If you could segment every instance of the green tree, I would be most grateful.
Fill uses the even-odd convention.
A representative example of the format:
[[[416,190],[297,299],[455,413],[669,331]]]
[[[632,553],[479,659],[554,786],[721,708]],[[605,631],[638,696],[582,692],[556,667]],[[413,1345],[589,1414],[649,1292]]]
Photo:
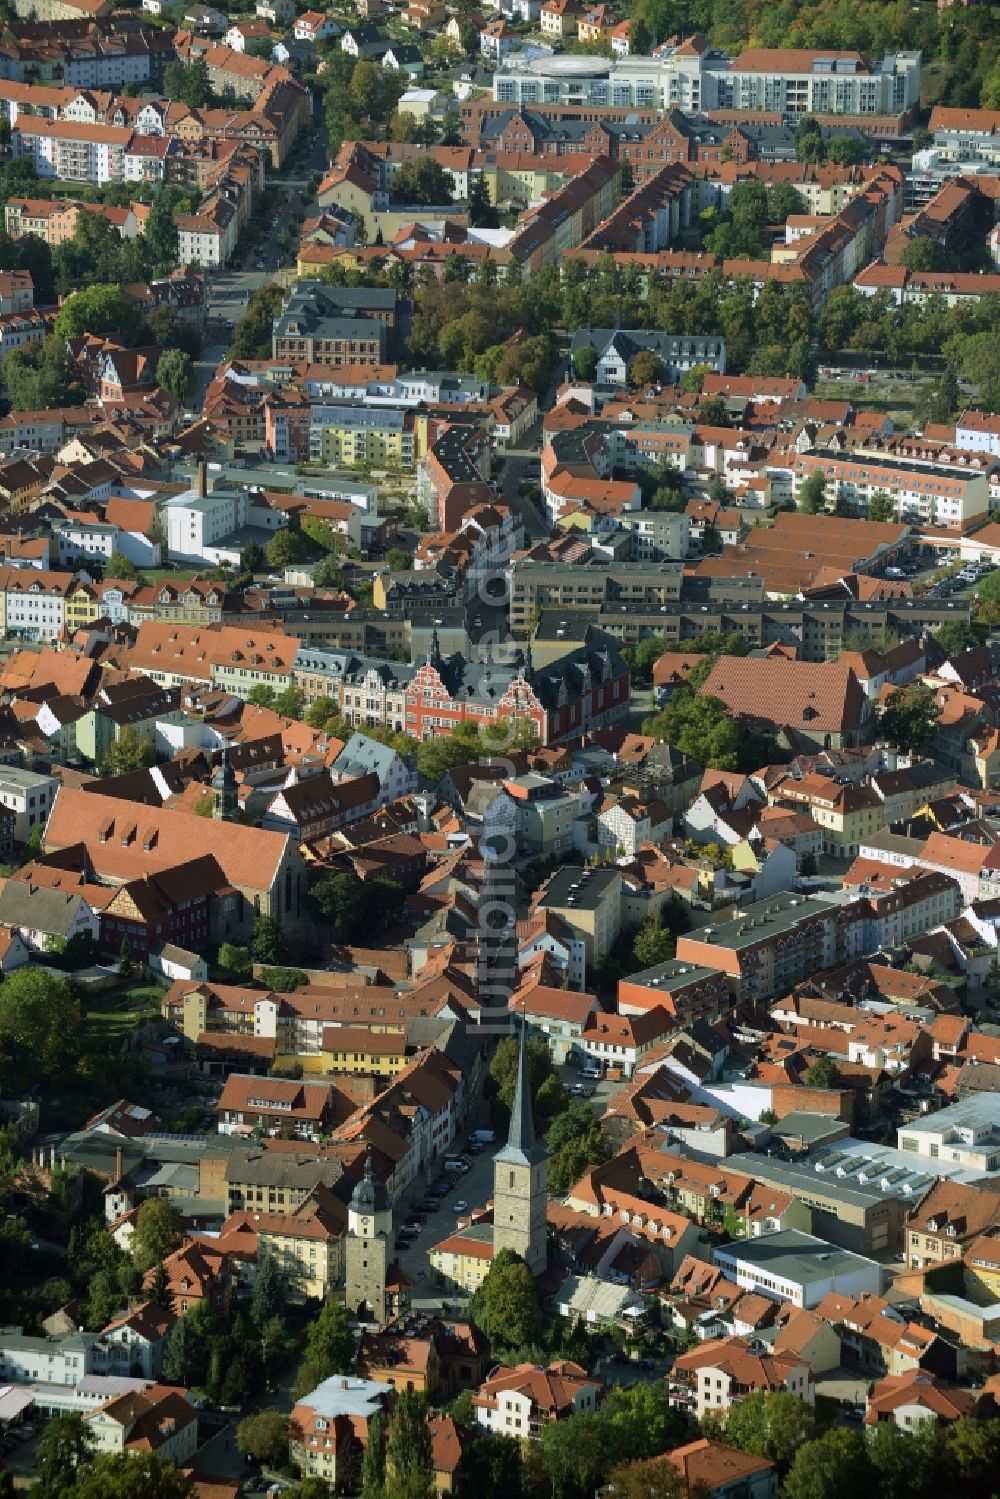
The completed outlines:
[[[934,637],[943,650],[950,656],[956,656],[975,646],[977,642],[975,634],[969,624],[960,620],[950,620],[934,632]]]
[[[796,129],[795,146],[796,161],[809,163],[823,162],[825,153],[822,132],[818,122],[814,117],[806,115],[801,118]]]
[[[525,1491],[524,1463],[519,1443],[511,1436],[490,1433],[467,1444],[463,1450],[454,1474],[453,1499],[521,1499]]]
[[[830,1057],[824,1055],[819,1057],[809,1068],[806,1074],[805,1081],[807,1086],[820,1089],[830,1090],[838,1088],[840,1084],[840,1076],[836,1065]]]
[[[162,388],[175,397],[181,406],[187,405],[194,395],[197,384],[197,371],[191,355],[179,349],[167,349],[161,356],[157,366],[157,381]]]
[[[475,227],[499,228],[499,213],[491,201],[484,175],[480,172],[474,175],[469,189],[468,204],[471,225]]]
[[[417,747],[415,755],[417,770],[427,782],[436,785],[452,766],[465,764],[478,758],[480,753],[480,746],[477,739],[464,737],[453,734],[443,734],[431,739],[424,740]]]
[[[879,490],[872,494],[869,503],[868,516],[870,520],[883,523],[892,521],[895,517],[896,506],[892,498],[884,491]]]
[[[660,357],[650,350],[641,350],[633,356],[628,368],[628,381],[633,388],[640,389],[661,383],[665,376],[664,366]]]
[[[163,87],[166,97],[179,101],[194,109],[201,108],[212,103],[213,95],[207,65],[200,60],[187,65],[177,62],[168,63],[164,71]]]
[[[308,897],[310,904],[317,913],[344,935],[349,935],[363,920],[366,908],[365,887],[361,880],[352,873],[343,871],[336,874],[324,876],[311,887]]]
[[[284,1307],[286,1287],[285,1279],[274,1256],[269,1254],[265,1257],[258,1255],[258,1269],[250,1304],[250,1318],[257,1328],[262,1328],[273,1318],[280,1315]]]
[[[611,1486],[617,1499],[687,1499],[688,1489],[677,1467],[665,1455],[648,1459],[626,1463],[614,1469],[611,1475]]]
[[[823,509],[826,491],[826,477],[822,471],[818,470],[812,473],[803,481],[798,494],[798,508],[806,514],[816,514]]]
[[[411,570],[413,566],[413,560],[412,555],[401,548],[390,548],[386,554],[386,563],[392,571],[402,571]]]
[[[361,1499],[382,1499],[386,1478],[386,1439],[385,1422],[382,1414],[376,1414],[368,1422],[368,1439],[363,1456],[361,1480]]]
[[[432,157],[427,154],[405,162],[396,169],[391,181],[391,196],[397,202],[436,206],[449,205],[452,201],[452,175]]]
[[[933,689],[916,684],[892,690],[883,705],[876,707],[875,718],[878,737],[899,749],[921,754],[930,750],[935,742],[939,712]]]
[[[157,1306],[169,1307],[170,1303],[169,1288],[169,1276],[164,1263],[162,1261],[155,1267],[153,1280],[149,1288],[149,1297]]]
[[[599,355],[597,349],[592,344],[585,344],[575,351],[572,357],[573,374],[578,380],[589,383],[593,382],[596,376]]]
[[[240,555],[240,568],[242,572],[252,574],[258,572],[262,567],[265,560],[264,548],[257,542],[251,539],[243,548]]]
[[[41,1074],[50,1074],[73,1061],[79,1054],[82,1021],[80,1005],[68,981],[39,969],[24,967],[7,976],[0,988],[0,1040],[13,1073],[23,1084]]]
[[[190,1313],[178,1318],[168,1335],[164,1346],[163,1363],[163,1376],[168,1381],[190,1387],[201,1383],[207,1370],[208,1354],[205,1338],[196,1318]]]
[[[871,1476],[865,1438],[858,1432],[835,1427],[813,1440],[804,1443],[796,1453],[782,1487],[783,1499],[839,1499],[844,1493],[863,1494],[869,1492]]]
[[[72,1491],[73,1499],[193,1499],[195,1492],[194,1479],[185,1475],[167,1458],[157,1453],[102,1454],[95,1458],[82,1470],[76,1486]]]
[[[250,977],[252,970],[252,961],[249,948],[224,941],[219,948],[217,958],[219,966],[226,971],[230,978],[236,980],[242,980]]]
[[[139,735],[131,725],[125,724],[121,728],[116,738],[108,748],[100,767],[100,775],[105,778],[131,773],[148,767],[155,763],[156,755],[155,743],[152,739]]]
[[[518,1037],[506,1036],[499,1042],[490,1064],[490,1076],[498,1097],[506,1110],[510,1110],[513,1103],[519,1060],[520,1043]],[[551,1056],[547,1043],[539,1037],[530,1037],[526,1046],[526,1059],[530,1092],[533,1099],[550,1076],[554,1075]]]
[[[864,141],[859,135],[839,132],[830,137],[826,144],[827,160],[838,165],[861,164],[864,160],[866,148]]]
[[[327,1301],[308,1327],[304,1361],[300,1367],[295,1389],[300,1390],[303,1373],[307,1374],[306,1392],[334,1374],[347,1374],[355,1361],[355,1338],[348,1324],[346,1308],[342,1304]]]
[[[655,917],[647,917],[638,928],[633,944],[633,960],[642,969],[654,967],[673,958],[676,950],[676,938],[671,932],[663,928]]]
[[[72,294],[64,303],[55,320],[54,331],[60,339],[71,339],[88,333],[97,335],[119,332],[128,344],[134,341],[140,326],[140,314],[134,305],[125,298],[116,286],[98,284]]]
[[[39,1441],[34,1460],[34,1481],[31,1489],[32,1499],[64,1499],[74,1492],[78,1474],[91,1460],[96,1450],[96,1443],[91,1429],[79,1413],[70,1413],[52,1418],[45,1427]]]
[[[262,1462],[271,1468],[282,1468],[287,1461],[289,1420],[287,1414],[276,1409],[264,1409],[241,1420],[237,1428],[236,1443],[239,1451]]]
[[[288,953],[287,943],[283,929],[276,919],[264,913],[259,913],[255,920],[251,944],[251,954],[255,962],[279,966],[286,962]]]
[[[276,697],[275,689],[271,685],[262,683],[254,686],[247,692],[245,700],[250,706],[267,707],[273,708]]]
[[[799,1447],[811,1439],[815,1430],[815,1413],[801,1398],[786,1391],[768,1392],[754,1391],[730,1407],[723,1429],[725,1441],[745,1452],[773,1461],[782,1473],[787,1472]],[[711,1433],[706,1425],[706,1435]]]
[[[304,694],[301,688],[295,685],[291,685],[276,695],[273,706],[276,712],[285,717],[296,720],[302,720],[304,708]]]
[[[169,273],[179,263],[179,237],[175,221],[174,191],[162,183],[156,186],[143,233],[144,243],[154,267],[163,274]]]
[[[138,578],[138,569],[130,559],[116,549],[109,556],[104,569],[105,578],[118,580],[133,581]]]
[[[542,1332],[543,1323],[541,1303],[535,1281],[522,1257],[508,1249],[501,1249],[493,1258],[483,1282],[473,1295],[470,1312],[475,1323],[482,1328],[494,1347],[516,1348],[536,1343]]]
[[[667,707],[643,722],[643,733],[669,744],[707,767],[725,770],[736,770],[738,761],[739,737],[736,725],[724,703],[714,697],[685,687],[676,691]]]
[[[928,236],[919,236],[909,241],[900,255],[900,264],[912,271],[937,272],[948,269],[948,252],[942,244]]]
[[[386,1447],[386,1477],[385,1492],[388,1499],[433,1499],[435,1488],[430,1429],[428,1425],[425,1396],[412,1391],[403,1391],[398,1395],[391,1419]]]
[[[183,1218],[179,1211],[167,1198],[153,1197],[147,1199],[140,1205],[129,1250],[139,1271],[145,1271],[168,1257],[180,1246],[183,1238]]]
[[[287,527],[277,532],[267,544],[265,551],[268,564],[275,569],[281,569],[295,564],[304,560],[308,551],[308,545],[301,532],[291,527]]]

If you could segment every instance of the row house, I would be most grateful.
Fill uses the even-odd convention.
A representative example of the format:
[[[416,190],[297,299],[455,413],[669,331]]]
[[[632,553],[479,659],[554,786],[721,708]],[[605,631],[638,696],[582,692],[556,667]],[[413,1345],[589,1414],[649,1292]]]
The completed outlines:
[[[50,572],[33,568],[28,569],[4,568],[0,570],[0,621],[6,634],[35,642],[50,643],[58,637],[65,623],[66,600],[75,585],[75,579],[71,573]]]
[[[350,823],[374,813],[378,808],[380,787],[377,775],[367,774],[335,783],[328,771],[307,777],[283,788],[269,803],[261,825],[275,831],[288,832],[301,843],[310,842],[329,837]]]

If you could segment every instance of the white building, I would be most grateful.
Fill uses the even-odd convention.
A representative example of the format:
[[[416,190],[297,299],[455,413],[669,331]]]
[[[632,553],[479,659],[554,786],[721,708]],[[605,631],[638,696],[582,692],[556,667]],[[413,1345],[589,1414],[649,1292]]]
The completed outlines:
[[[810,1309],[817,1306],[830,1292],[856,1297],[867,1294],[880,1295],[882,1287],[882,1271],[878,1263],[798,1230],[790,1229],[724,1245],[713,1250],[712,1261],[733,1282],[744,1289]]]
[[[379,779],[379,790],[376,806],[383,807],[417,791],[418,779],[415,767],[402,758],[391,746],[386,745],[360,732],[353,734],[329,769],[330,778],[336,783],[374,773]]]
[[[964,1169],[985,1173],[1000,1170],[1000,1095],[982,1092],[932,1114],[900,1127],[897,1132],[898,1149],[913,1155],[942,1162],[949,1162]]]
[[[22,767],[5,765],[0,768],[0,803],[15,814],[14,837],[17,842],[26,842],[33,828],[39,823],[45,823],[54,800],[58,784],[55,778]]]
[[[32,568],[23,570],[7,569],[5,584],[6,608],[6,634],[33,641],[51,643],[59,634],[65,622],[65,598],[75,585],[75,580],[69,575]]]
[[[83,182],[99,186],[111,181],[124,180],[124,156],[133,134],[130,128],[62,120],[50,120],[37,117],[21,116],[12,132],[11,149],[13,157],[30,157],[38,177]]]
[[[209,490],[206,470],[202,469],[192,488],[167,500],[162,513],[166,536],[167,554],[170,560],[189,563],[218,565],[223,559],[238,561],[241,548],[245,543],[236,534],[250,527],[260,531],[276,532],[288,525],[288,515],[254,499],[245,491],[222,483]]]
[[[896,114],[919,102],[920,52],[900,52],[872,65],[855,52],[807,52],[803,49],[751,48],[734,59],[712,48],[703,39],[690,38],[678,45],[660,47],[655,56],[630,56],[607,59],[560,54],[546,58],[512,56],[494,78],[494,100],[522,105],[543,103],[676,109],[692,115],[709,110],[765,111],[796,116],[813,113],[852,115]]]

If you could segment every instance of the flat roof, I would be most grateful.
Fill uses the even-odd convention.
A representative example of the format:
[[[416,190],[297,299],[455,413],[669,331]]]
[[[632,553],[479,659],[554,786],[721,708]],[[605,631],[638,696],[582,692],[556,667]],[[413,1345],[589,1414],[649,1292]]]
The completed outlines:
[[[1000,1128],[1000,1095],[993,1093],[978,1093],[910,1123],[897,1128],[897,1142],[903,1135],[919,1135],[934,1136],[954,1130],[967,1130],[992,1135]],[[955,1140],[956,1145],[963,1143],[972,1146],[977,1142],[971,1139],[967,1141]],[[984,1140],[977,1143],[988,1143]]]
[[[837,1274],[851,1272],[866,1267],[881,1269],[876,1262],[806,1233],[795,1230],[786,1230],[743,1241],[736,1241],[719,1247],[713,1253],[713,1262],[736,1261],[804,1286],[829,1279]]]
[[[325,1380],[310,1393],[302,1398],[301,1402],[317,1413],[329,1417],[344,1415],[360,1418],[368,1417],[375,1410],[379,1409],[386,1392],[386,1386],[375,1381],[344,1375],[335,1375]]]
[[[736,916],[725,922],[697,928],[685,935],[689,941],[736,949],[754,946],[766,937],[772,937],[778,933],[791,930],[803,919],[836,911],[837,902],[811,894],[806,895],[784,892],[775,896],[750,904]]]
[[[612,885],[621,880],[621,872],[617,868],[603,869],[575,866],[569,866],[558,870],[550,881],[539,904],[548,908],[562,908],[574,906],[584,909],[596,909]]]
[[[867,1161],[861,1156],[843,1156],[838,1152],[839,1142],[835,1142],[803,1161],[789,1162],[765,1155],[740,1153],[726,1158],[722,1165],[799,1196],[831,1199],[860,1208],[871,1207],[892,1196],[916,1202],[933,1184],[933,1178],[927,1173],[907,1172],[889,1163]]]

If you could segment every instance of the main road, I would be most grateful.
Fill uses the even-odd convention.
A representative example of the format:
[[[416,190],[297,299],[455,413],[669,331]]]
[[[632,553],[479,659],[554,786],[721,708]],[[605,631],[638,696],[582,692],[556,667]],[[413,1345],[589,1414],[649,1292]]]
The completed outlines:
[[[230,333],[226,328],[227,321],[235,323],[243,313],[251,296],[264,285],[274,280],[280,249],[277,237],[301,209],[308,214],[315,201],[306,197],[308,179],[327,166],[327,141],[325,124],[321,118],[314,125],[314,135],[308,150],[287,174],[271,179],[270,184],[283,193],[281,207],[266,236],[254,252],[252,268],[224,270],[209,273],[208,312],[203,348],[198,364],[198,385],[193,410],[200,413],[207,387],[228,349]],[[238,247],[236,259],[238,264],[246,252]],[[264,270],[255,268],[263,260]]]

